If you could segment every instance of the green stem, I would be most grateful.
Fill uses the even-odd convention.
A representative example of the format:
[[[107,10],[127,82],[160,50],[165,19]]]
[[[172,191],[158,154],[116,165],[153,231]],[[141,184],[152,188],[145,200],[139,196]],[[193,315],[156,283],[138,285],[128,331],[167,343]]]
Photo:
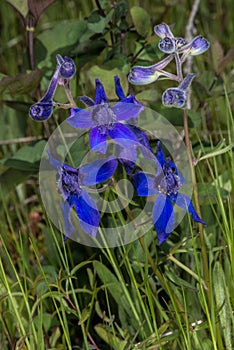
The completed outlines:
[[[190,143],[190,141],[188,123],[188,118],[186,109],[184,109],[183,116],[184,125],[185,143],[186,145],[190,168],[191,172],[192,182],[194,194],[194,198],[195,208],[199,216],[201,217],[201,212],[199,203],[198,192],[196,177],[195,168],[193,161],[192,151]],[[210,283],[209,272],[207,254],[206,249],[206,245],[204,236],[203,225],[200,223],[198,223],[200,241],[202,258],[205,283],[207,287],[207,292],[209,304],[210,304]]]

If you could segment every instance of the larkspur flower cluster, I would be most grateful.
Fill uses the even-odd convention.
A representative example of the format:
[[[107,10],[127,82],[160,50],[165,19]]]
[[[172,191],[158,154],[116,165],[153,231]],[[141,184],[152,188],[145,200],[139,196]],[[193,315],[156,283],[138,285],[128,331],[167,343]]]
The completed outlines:
[[[174,36],[167,24],[163,23],[154,27],[154,32],[160,39],[158,46],[162,52],[168,55],[165,59],[151,66],[135,66],[131,68],[128,78],[130,83],[137,85],[146,85],[161,79],[169,79],[177,81],[179,83],[178,87],[169,88],[162,94],[162,102],[164,106],[169,107],[182,108],[186,106],[186,97],[188,89],[195,75],[196,74],[189,74],[183,79],[182,66],[188,56],[194,56],[199,55],[207,51],[210,45],[208,41],[204,37],[200,36],[195,37],[191,42],[187,43],[184,38]],[[173,74],[163,70],[174,58],[175,60],[177,74]]]
[[[96,237],[100,223],[101,217],[97,205],[88,192],[89,186],[99,185],[113,177],[117,168],[118,162],[123,165],[126,172],[131,178],[138,196],[146,197],[156,195],[152,212],[152,221],[157,233],[158,243],[163,244],[175,227],[174,204],[180,207],[190,214],[194,221],[206,224],[195,211],[191,199],[180,191],[185,181],[179,170],[172,160],[164,156],[160,141],[157,144],[157,149],[155,155],[151,147],[147,133],[137,126],[138,118],[145,107],[132,95],[126,96],[122,88],[119,77],[115,75],[114,80],[116,94],[119,100],[112,106],[108,101],[104,87],[100,80],[96,79],[96,94],[94,100],[87,96],[80,96],[79,100],[84,104],[85,108],[72,107],[66,122],[74,128],[88,130],[90,150],[95,153],[99,154],[99,159],[75,168],[58,160],[51,152],[47,150],[51,166],[57,171],[57,189],[62,198],[61,208],[63,215],[66,234],[65,239],[71,236],[74,230],[70,216],[73,207],[76,212],[82,230],[92,237]],[[162,96],[163,104],[168,107],[174,106],[180,108],[184,106],[186,99],[186,92],[194,77],[194,74],[189,74],[183,79],[180,66],[176,76],[163,70],[175,57],[177,64],[181,65],[189,54],[194,56],[208,50],[209,44],[203,37],[197,37],[187,44],[183,38],[174,37],[168,26],[164,23],[155,27],[155,32],[161,39],[159,43],[160,50],[169,54],[164,60],[150,67],[132,67],[129,76],[129,81],[134,84],[144,85],[157,80],[161,76],[179,81],[179,87],[167,89]],[[59,105],[53,100],[57,85],[69,86],[69,81],[74,77],[76,70],[75,62],[70,58],[56,55],[57,65],[47,91],[41,100],[30,107],[29,116],[36,121],[44,121],[49,119],[53,112],[53,107]],[[152,159],[155,163],[155,173],[151,174],[137,170],[136,163],[137,153],[140,149],[144,158]],[[106,156],[109,145],[108,140],[114,141],[119,149],[118,156]]]

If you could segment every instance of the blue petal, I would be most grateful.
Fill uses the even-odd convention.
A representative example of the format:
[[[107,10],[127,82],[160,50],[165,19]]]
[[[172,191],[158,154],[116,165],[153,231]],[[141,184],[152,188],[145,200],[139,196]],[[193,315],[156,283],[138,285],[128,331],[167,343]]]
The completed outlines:
[[[112,111],[113,111],[117,118],[117,121],[126,120],[130,119],[131,118],[135,118],[139,116],[140,112],[144,109],[143,105],[130,102],[129,101],[131,100],[127,100],[128,98],[127,99],[126,97],[125,102],[120,102],[116,103],[112,108],[111,106]]]
[[[161,38],[166,38],[164,37],[173,38],[174,36],[172,32],[171,32],[170,28],[167,24],[163,23],[159,24],[154,27],[154,31],[156,35],[157,35]]]
[[[98,184],[107,180],[113,175],[116,169],[118,164],[117,160],[113,158],[108,158],[110,159],[100,159],[92,162],[88,164],[84,165],[79,168],[79,176],[81,176],[81,184],[86,186],[90,186]]]
[[[121,149],[118,154],[119,154],[118,158],[120,162],[123,166],[124,167],[127,174],[131,174],[135,166],[135,164],[137,156],[137,152],[136,147],[127,148],[125,147]]]
[[[152,219],[157,233],[159,246],[160,245],[166,241],[167,237],[170,235],[174,228],[174,215],[173,206],[171,201],[169,197],[163,194],[159,194],[156,198],[152,213]]]
[[[149,196],[157,193],[157,190],[155,184],[155,177],[154,175],[142,172],[138,172],[138,173],[133,175],[132,178],[134,186],[139,196]]]
[[[101,134],[99,131],[98,127],[95,127],[91,129],[90,134],[90,146],[91,150],[95,152],[99,152],[104,154],[106,153],[107,145],[106,138],[108,137],[104,134]]]
[[[164,153],[161,147],[161,143],[159,140],[157,143],[156,156],[159,163],[162,168],[163,168],[164,164],[166,163],[166,159],[164,155]]]
[[[119,98],[121,100],[125,98],[125,95],[123,91],[122,87],[120,83],[120,80],[118,76],[114,76],[115,86],[115,90],[116,94]]]
[[[88,107],[91,107],[95,105],[95,102],[90,97],[86,96],[79,96],[78,99],[84,104]]]
[[[115,123],[113,129],[108,131],[108,135],[113,139],[115,139],[117,143],[124,147],[130,147],[133,145],[132,141],[134,141],[134,143],[138,143],[138,141],[136,135],[129,129],[127,125],[124,125],[120,123]]]
[[[79,197],[75,197],[74,199],[74,203],[77,215],[78,215],[82,229],[93,237],[96,237],[100,220],[100,214],[94,201],[85,190],[82,190],[82,191]]]
[[[79,109],[71,109],[71,114],[66,120],[71,126],[75,128],[84,129],[89,128],[93,126],[92,115],[92,114],[91,110]],[[76,110],[77,110],[75,113],[73,112]]]
[[[174,162],[173,163],[169,157],[167,160],[167,161],[171,168],[174,169],[174,173],[178,176],[179,176],[180,182],[182,186],[185,182],[185,179],[181,173],[178,169]]]
[[[74,229],[70,220],[70,216],[71,206],[73,205],[69,205],[69,201],[67,202],[68,201],[63,201],[61,207],[63,215],[64,221],[65,232],[65,236],[64,241],[66,241],[70,236],[71,238],[72,232],[73,234]],[[72,202],[72,200],[70,200],[71,204]]]
[[[178,193],[178,195],[171,198],[175,203],[177,205],[186,211],[191,215],[192,220],[193,220],[202,224],[206,225],[206,224],[199,216],[195,210],[191,199],[187,196],[184,194],[182,194]]]
[[[94,80],[96,81],[96,91],[95,104],[97,105],[103,103],[107,103],[108,101],[108,99],[107,99],[103,85],[99,80],[99,79]]]
[[[54,158],[51,153],[49,149],[46,149],[46,151],[49,156],[50,164],[56,169],[61,168],[59,167],[63,166],[63,163]]]

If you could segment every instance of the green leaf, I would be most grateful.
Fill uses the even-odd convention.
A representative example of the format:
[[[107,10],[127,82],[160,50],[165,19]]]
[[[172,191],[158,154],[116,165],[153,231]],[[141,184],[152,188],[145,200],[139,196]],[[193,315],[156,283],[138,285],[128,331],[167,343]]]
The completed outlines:
[[[142,36],[145,37],[150,34],[152,30],[151,27],[151,23],[149,14],[146,11],[146,10],[140,7],[136,6],[133,6],[130,11],[132,18],[133,22],[137,32]]]
[[[39,140],[41,141],[36,141],[32,143],[31,144],[21,148],[20,150],[16,152],[14,156],[8,159],[2,161],[4,165],[20,170],[32,172],[34,172],[38,171],[41,158],[46,142],[45,140]]]
[[[0,175],[0,198],[5,198],[10,192],[10,191],[14,190],[17,185],[25,181],[32,173],[15,169],[7,169],[5,172]]]
[[[144,90],[136,95],[137,100],[142,101],[140,100],[146,101],[153,102],[157,100],[159,100],[159,95],[157,91],[153,89],[148,89],[150,90]]]
[[[96,270],[99,277],[103,283],[105,287],[109,290],[110,293],[117,303],[122,299],[122,295],[123,293],[122,288],[120,283],[112,272],[104,265],[98,261],[95,261],[94,263],[94,267]]]
[[[89,17],[87,25],[90,30],[95,33],[102,33],[109,22],[113,14],[114,10],[113,8],[105,17],[100,16],[98,11],[94,11],[90,17]]]
[[[16,10],[18,12],[25,18],[28,12],[28,0],[7,0],[7,2],[13,6]]]
[[[73,46],[78,43],[80,39],[87,29],[87,23],[83,20],[64,20],[62,21],[57,21],[51,29],[45,30],[40,34],[37,37],[41,42],[47,50],[47,55],[44,61],[43,60],[40,64],[41,68],[49,63],[51,66],[51,53],[62,53],[61,50],[67,47]],[[55,66],[55,61],[54,64]]]
[[[99,80],[103,83],[108,100],[109,99],[116,99],[117,97],[115,93],[114,84],[114,75],[118,75],[121,81],[121,84],[125,93],[127,92],[128,87],[128,83],[126,75],[120,70],[116,68],[111,70],[106,70],[95,65],[91,67],[87,73],[87,75],[93,85],[94,88],[95,86],[95,78],[99,78]]]
[[[124,350],[127,344],[127,341],[124,341],[122,340],[114,334],[113,333],[112,329],[107,326],[100,324],[99,324],[94,327],[99,337],[105,341],[113,350]]]
[[[216,261],[214,268],[214,275],[213,279],[214,283],[214,292],[216,300],[217,308],[220,308],[219,316],[220,320],[221,328],[224,332],[225,349],[229,350],[233,350],[232,337],[232,309],[230,303],[230,297],[226,283],[225,276],[222,266],[219,261]]]
[[[17,75],[13,77],[5,77],[0,80],[0,95],[4,95],[9,94],[15,97],[17,95],[31,93],[39,84],[42,76],[42,72],[38,69],[35,70],[28,73],[22,73]]]
[[[201,184],[203,183],[198,183],[198,187],[199,201],[201,205],[206,205],[212,203],[217,203],[217,196],[216,189],[215,185],[213,185],[209,183]],[[223,199],[228,198],[228,191],[227,191],[223,188],[219,188],[219,190],[220,194]]]

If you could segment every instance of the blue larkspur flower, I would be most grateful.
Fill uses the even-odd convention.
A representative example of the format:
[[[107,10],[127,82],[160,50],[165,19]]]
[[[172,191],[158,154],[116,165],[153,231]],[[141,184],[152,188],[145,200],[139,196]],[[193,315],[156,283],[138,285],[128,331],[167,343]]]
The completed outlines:
[[[171,55],[166,57],[166,58],[155,64],[150,66],[135,66],[131,68],[129,74],[128,78],[129,82],[135,85],[146,85],[154,82],[160,79],[173,79],[174,75],[163,70],[172,60],[173,59],[173,55]]]
[[[138,172],[132,176],[135,187],[139,196],[148,196],[156,194],[156,199],[153,208],[152,215],[152,219],[158,238],[159,245],[166,241],[166,240],[173,230],[175,223],[174,208],[173,204],[177,205],[183,209],[191,215],[192,220],[204,224],[206,223],[199,217],[194,208],[191,199],[183,193],[178,193],[185,181],[175,164],[170,159],[166,159],[162,150],[160,142],[158,142],[156,155],[160,168],[155,175],[142,172]]]
[[[35,104],[30,107],[29,114],[32,119],[36,121],[44,121],[50,118],[53,112],[53,97],[55,93],[58,83],[60,71],[60,67],[58,64],[51,80],[48,88],[45,94],[42,99]]]
[[[128,125],[126,121],[132,118],[137,118],[140,113],[144,108],[142,104],[137,101],[132,95],[125,97],[118,86],[117,90],[122,99],[113,106],[110,106],[103,86],[99,79],[96,79],[96,94],[95,101],[89,97],[85,96],[80,97],[80,100],[89,108],[85,109],[78,108],[71,109],[71,113],[67,120],[70,125],[76,128],[85,129],[90,129],[89,139],[90,141],[90,148],[95,152],[99,152],[105,154],[107,149],[107,137],[111,138],[124,147],[128,147],[133,142],[138,142],[137,136],[135,134]]]
[[[100,214],[96,205],[96,204],[84,187],[95,185],[107,180],[114,174],[117,166],[117,160],[110,157],[107,159],[100,159],[87,164],[83,165],[78,168],[74,168],[69,165],[54,158],[51,154],[49,150],[47,150],[49,157],[50,163],[57,171],[57,184],[58,192],[62,195],[63,199],[62,205],[61,207],[64,219],[64,225],[66,234],[65,239],[69,238],[72,234],[74,230],[73,226],[70,220],[70,213],[72,208],[74,207],[80,222],[81,228],[88,234],[93,237],[96,237],[100,220]]]
[[[183,80],[179,85],[178,87],[174,87],[166,89],[163,93],[162,98],[162,102],[164,106],[169,107],[182,108],[185,106],[187,97],[186,94],[190,86],[192,81],[196,74],[190,73]]]
[[[71,58],[66,56],[62,57],[62,56],[58,54],[56,57],[58,63],[60,67],[60,76],[64,79],[72,79],[76,72],[76,67],[74,62]]]
[[[174,36],[170,29],[168,25],[164,23],[155,26],[154,29],[155,34],[159,36],[161,39],[158,45],[159,49],[163,52],[169,54],[170,54],[176,51],[186,44],[185,39],[180,37],[174,37]]]

